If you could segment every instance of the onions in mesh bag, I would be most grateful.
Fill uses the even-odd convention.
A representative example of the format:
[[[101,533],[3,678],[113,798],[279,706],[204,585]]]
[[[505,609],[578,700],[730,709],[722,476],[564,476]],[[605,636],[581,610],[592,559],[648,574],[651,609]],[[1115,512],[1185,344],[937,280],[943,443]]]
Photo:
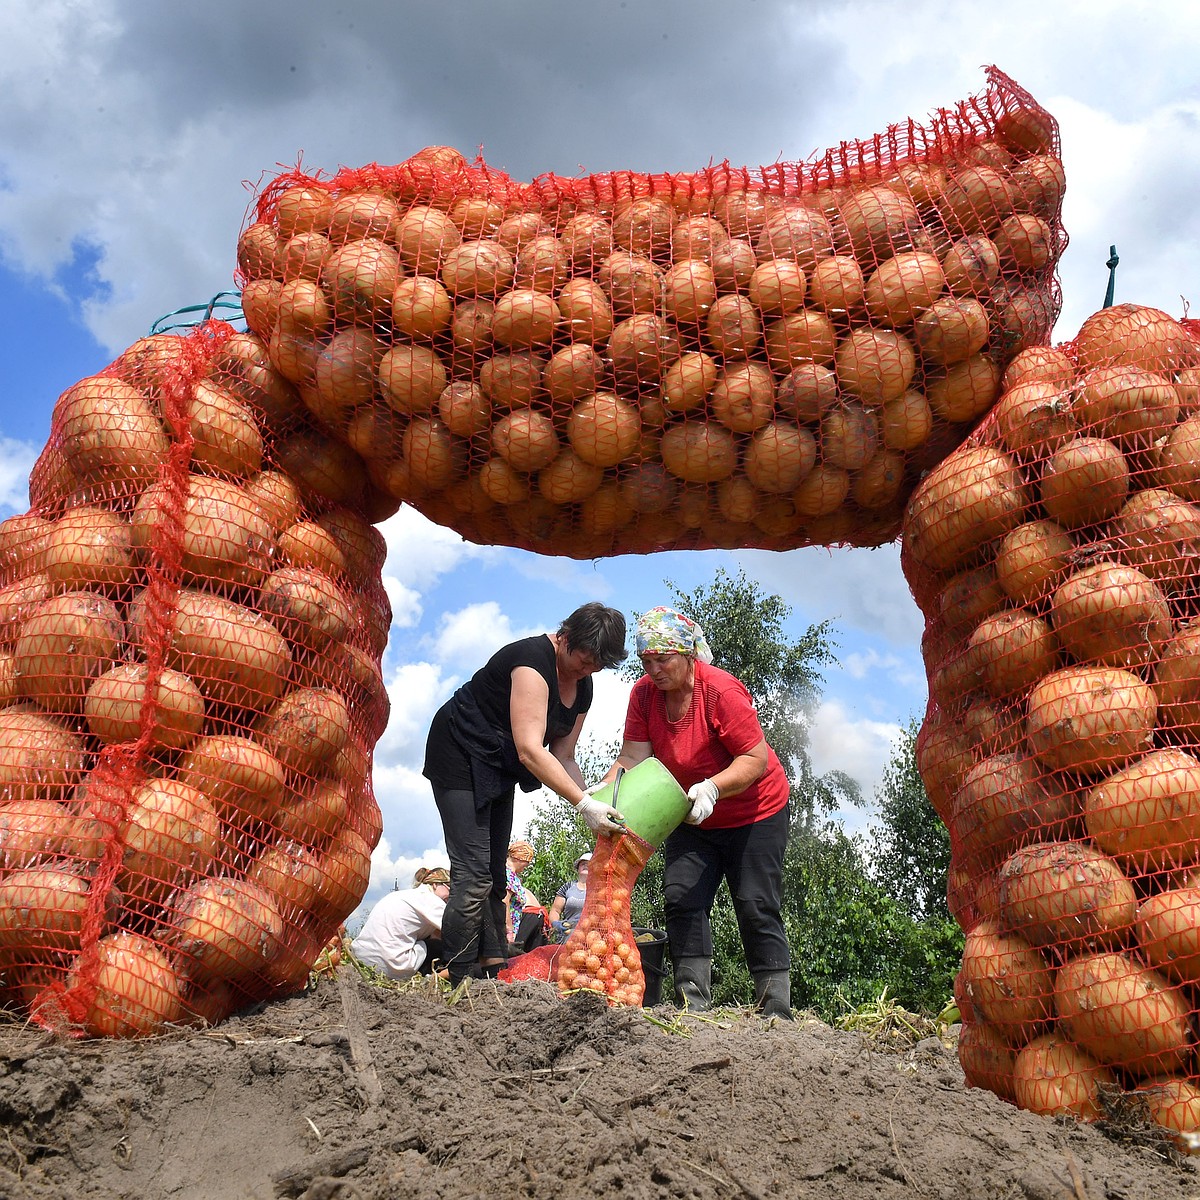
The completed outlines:
[[[364,461],[317,432],[311,411],[331,412],[356,385],[356,336],[297,388],[278,372],[279,348],[214,322],[187,337],[146,338],[62,402],[58,421],[74,430],[69,470],[54,463],[30,485],[39,507],[0,529],[0,937],[9,990],[42,1024],[103,1036],[142,1036],[183,1019],[219,1020],[241,1004],[302,985],[320,948],[363,896],[381,821],[370,787],[370,748],[386,723],[387,697],[378,665],[390,615],[382,585],[383,541],[371,525],[379,505],[351,506],[366,495]],[[270,259],[292,273],[275,298],[290,337],[329,321],[310,256],[298,253]],[[163,433],[157,465],[114,453],[111,438],[156,427]],[[351,204],[344,209],[344,245],[383,210]],[[335,299],[358,310],[371,302],[347,267]],[[265,262],[269,239],[259,239],[245,257]],[[56,425],[44,463],[64,445]]]
[[[1063,184],[1054,120],[994,69],[985,94],[955,109],[800,164],[738,172],[725,166],[680,176],[619,174],[574,180],[546,175],[527,185],[460,156],[419,154],[394,166],[343,170],[330,180],[289,172],[266,185],[243,234],[239,259],[251,327],[324,434],[364,458],[376,497],[407,502],[472,539],[576,556],[677,547],[752,544],[777,548],[837,541],[876,545],[896,536],[904,503],[923,471],[941,459],[995,401],[1008,360],[1047,335],[1058,305],[1053,269],[1065,242],[1058,216]],[[757,433],[780,420],[795,421],[805,434],[764,469]],[[340,502],[366,493],[344,466],[323,472]],[[714,484],[706,514],[696,492],[664,481],[662,468],[688,483]],[[284,452],[285,468],[299,478],[316,447]],[[1040,134],[1003,141],[1002,123]]]

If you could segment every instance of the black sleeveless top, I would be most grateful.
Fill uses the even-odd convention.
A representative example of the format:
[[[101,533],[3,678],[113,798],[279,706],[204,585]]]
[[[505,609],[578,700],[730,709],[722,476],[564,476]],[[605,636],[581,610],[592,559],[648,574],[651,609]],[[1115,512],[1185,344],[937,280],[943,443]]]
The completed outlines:
[[[594,688],[590,677],[579,679],[574,705],[566,706],[560,699],[553,642],[543,634],[510,643],[495,653],[434,715],[427,741],[423,775],[440,788],[475,789],[477,802],[484,803],[494,797],[488,793],[520,783],[523,791],[531,791],[543,785],[518,760],[511,724],[511,672],[520,665],[534,668],[548,684],[548,700],[544,746],[570,732],[580,715],[590,710]]]

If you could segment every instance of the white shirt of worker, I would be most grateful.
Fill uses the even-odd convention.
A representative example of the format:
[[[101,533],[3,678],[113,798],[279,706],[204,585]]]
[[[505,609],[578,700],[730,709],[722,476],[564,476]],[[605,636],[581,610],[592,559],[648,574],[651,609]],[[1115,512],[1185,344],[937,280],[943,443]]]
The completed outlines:
[[[427,948],[423,939],[440,933],[446,903],[430,886],[419,887],[388,893],[374,906],[359,934],[353,939],[352,950],[359,960],[378,969],[391,979],[402,980],[410,978],[426,960]]]

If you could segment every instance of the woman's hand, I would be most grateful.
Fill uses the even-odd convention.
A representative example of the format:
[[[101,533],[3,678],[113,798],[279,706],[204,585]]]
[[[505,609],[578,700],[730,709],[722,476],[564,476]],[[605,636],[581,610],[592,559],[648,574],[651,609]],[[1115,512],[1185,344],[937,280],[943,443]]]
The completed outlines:
[[[598,833],[615,833],[624,831],[624,821],[616,809],[585,793],[576,808],[591,831]]]
[[[686,795],[692,806],[684,819],[687,824],[700,825],[713,813],[716,803],[720,797],[720,789],[712,779],[705,779],[691,786]]]

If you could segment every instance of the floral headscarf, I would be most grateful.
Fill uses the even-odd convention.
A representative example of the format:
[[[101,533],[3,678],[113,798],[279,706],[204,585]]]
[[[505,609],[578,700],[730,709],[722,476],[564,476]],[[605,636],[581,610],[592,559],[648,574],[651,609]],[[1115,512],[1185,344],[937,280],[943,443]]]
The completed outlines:
[[[702,629],[695,621],[676,610],[663,606],[659,606],[648,611],[639,618],[636,628],[636,648],[639,656],[645,653],[667,653],[671,652],[693,655],[700,661],[707,664],[712,662],[713,656]]]

